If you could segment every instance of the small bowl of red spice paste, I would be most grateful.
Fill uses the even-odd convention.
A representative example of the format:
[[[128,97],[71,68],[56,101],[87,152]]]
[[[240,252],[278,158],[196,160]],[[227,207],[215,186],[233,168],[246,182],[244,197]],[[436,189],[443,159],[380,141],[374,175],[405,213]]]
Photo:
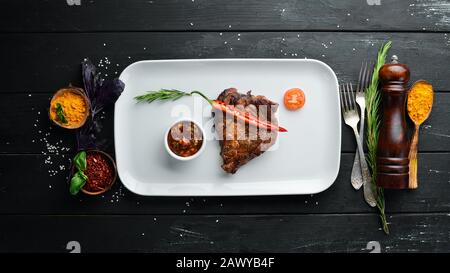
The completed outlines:
[[[112,157],[108,154],[102,151],[98,150],[87,150],[86,153],[86,169],[84,173],[88,178],[85,185],[81,189],[82,192],[89,195],[98,195],[103,193],[110,189],[114,183],[117,177],[117,171],[116,166]]]

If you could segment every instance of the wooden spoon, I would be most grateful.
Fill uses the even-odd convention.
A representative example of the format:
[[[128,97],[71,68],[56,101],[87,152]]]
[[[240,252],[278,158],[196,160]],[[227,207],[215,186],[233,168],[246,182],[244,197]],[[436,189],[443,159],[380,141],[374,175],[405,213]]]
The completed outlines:
[[[420,120],[416,120],[411,114],[418,110],[413,108],[408,102],[407,106],[409,116],[415,125],[413,137],[411,143],[409,157],[410,162],[409,163],[409,189],[415,189],[418,187],[417,174],[417,155],[419,132],[420,125],[428,118],[431,112],[433,101],[433,90],[432,85],[428,82],[424,80],[419,80],[414,83],[408,95],[408,101],[414,94],[413,90],[419,84],[425,85],[431,94],[432,99],[430,109],[420,109],[423,110],[428,111],[424,117]]]

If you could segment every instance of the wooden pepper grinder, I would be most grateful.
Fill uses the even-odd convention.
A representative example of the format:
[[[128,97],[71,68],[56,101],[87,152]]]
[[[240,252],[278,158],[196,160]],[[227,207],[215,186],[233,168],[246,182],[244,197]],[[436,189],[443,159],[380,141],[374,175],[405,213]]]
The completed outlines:
[[[410,147],[406,119],[406,102],[408,89],[406,87],[410,77],[410,72],[408,67],[404,64],[398,63],[398,58],[394,55],[391,62],[382,66],[379,72],[381,87],[381,94],[383,114],[380,126],[377,155],[377,185],[382,188],[403,189],[408,188],[409,180],[409,151]]]

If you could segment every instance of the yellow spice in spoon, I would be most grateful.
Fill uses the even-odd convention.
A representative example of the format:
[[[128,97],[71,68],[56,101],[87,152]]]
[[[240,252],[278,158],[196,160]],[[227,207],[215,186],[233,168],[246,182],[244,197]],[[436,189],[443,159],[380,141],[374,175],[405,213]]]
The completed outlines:
[[[419,124],[423,123],[428,116],[431,111],[431,109],[433,102],[433,90],[432,85],[425,81],[420,81],[415,83],[409,93],[408,98],[407,107],[409,115],[415,124]]]
[[[409,156],[410,163],[409,166],[410,171],[409,176],[409,188],[414,189],[418,187],[417,176],[417,148],[418,144],[419,128],[422,123],[427,119],[431,111],[432,106],[433,102],[433,89],[431,84],[423,80],[415,82],[408,95],[407,107],[408,113],[411,119],[415,125],[413,137],[411,144]]]

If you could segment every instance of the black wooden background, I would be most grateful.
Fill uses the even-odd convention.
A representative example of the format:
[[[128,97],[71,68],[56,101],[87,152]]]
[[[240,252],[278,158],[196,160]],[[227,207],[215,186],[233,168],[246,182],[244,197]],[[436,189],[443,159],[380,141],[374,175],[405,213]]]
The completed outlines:
[[[204,0],[53,0],[47,1],[25,0],[0,0],[0,252],[65,252],[69,241],[79,241],[82,252],[302,252],[370,252],[366,248],[368,241],[379,241],[382,252],[448,252],[450,248],[450,21],[450,2],[443,0],[356,0],[338,1]],[[70,83],[81,85],[80,63],[85,56],[91,58],[106,77],[118,76],[126,66],[138,60],[193,58],[312,58],[324,61],[334,69],[340,81],[355,81],[362,60],[373,60],[380,45],[389,39],[394,43],[389,55],[395,54],[412,69],[412,81],[423,78],[431,82],[436,90],[434,109],[429,120],[422,126],[419,149],[419,189],[414,191],[386,191],[386,206],[391,233],[388,237],[381,231],[377,214],[364,203],[361,193],[353,190],[349,181],[355,146],[350,130],[343,124],[341,168],[337,180],[331,188],[321,194],[302,196],[235,197],[188,197],[184,198],[140,197],[126,190],[119,182],[103,196],[89,197],[81,194],[75,197],[69,195],[67,180],[69,161],[74,154],[75,140],[73,133],[54,127],[47,117],[49,100],[53,92]],[[113,154],[113,110],[109,109],[104,113],[102,137],[105,149]]]

